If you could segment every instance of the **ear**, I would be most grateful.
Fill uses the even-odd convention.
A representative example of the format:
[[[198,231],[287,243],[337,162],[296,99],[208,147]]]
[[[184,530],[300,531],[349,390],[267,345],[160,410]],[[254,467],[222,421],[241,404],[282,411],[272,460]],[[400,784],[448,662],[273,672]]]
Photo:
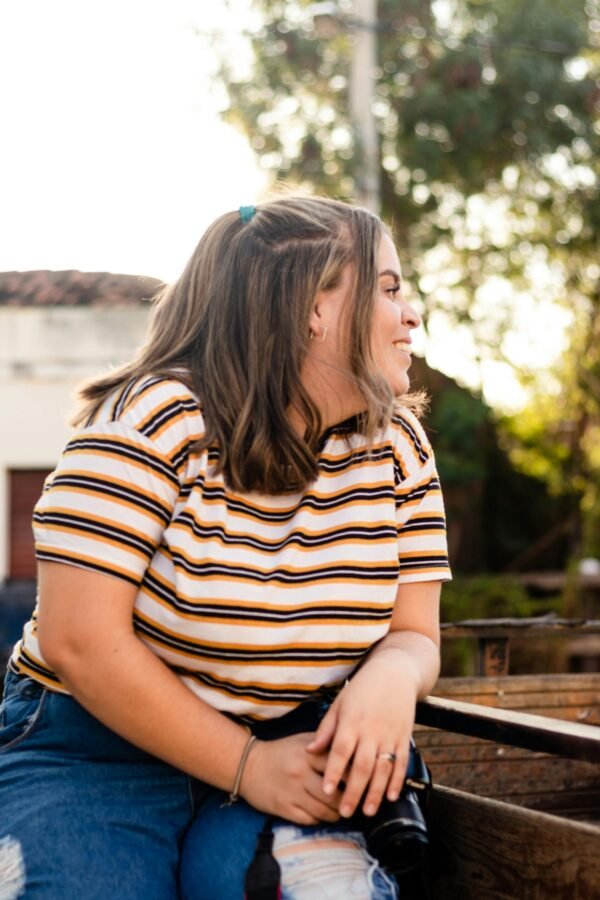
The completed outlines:
[[[319,292],[316,297],[309,319],[309,332],[317,337],[322,331],[324,324],[323,292]]]

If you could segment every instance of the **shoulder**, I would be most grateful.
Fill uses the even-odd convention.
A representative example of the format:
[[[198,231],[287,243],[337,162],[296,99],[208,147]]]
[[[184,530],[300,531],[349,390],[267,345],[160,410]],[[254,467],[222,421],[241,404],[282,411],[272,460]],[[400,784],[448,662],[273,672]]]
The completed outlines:
[[[406,409],[399,409],[394,414],[385,432],[385,439],[391,447],[395,461],[400,468],[403,479],[412,475],[416,475],[435,465],[434,454],[429,440],[422,424],[413,412]]]
[[[92,427],[96,428],[114,423],[135,431],[153,444],[160,453],[173,461],[204,436],[204,422],[198,399],[184,381],[174,376],[147,376],[133,380],[110,396],[96,415]]]

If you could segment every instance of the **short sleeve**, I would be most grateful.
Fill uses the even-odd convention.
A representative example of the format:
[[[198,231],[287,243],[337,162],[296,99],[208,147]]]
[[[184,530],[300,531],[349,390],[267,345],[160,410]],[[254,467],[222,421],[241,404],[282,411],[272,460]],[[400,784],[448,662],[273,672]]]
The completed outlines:
[[[35,509],[33,522],[36,555],[39,560],[63,562],[113,575],[139,585],[171,519],[185,474],[186,449],[200,436],[193,420],[191,429],[189,418],[194,415],[191,405],[182,411],[182,398],[173,395],[172,382],[155,380],[146,384],[118,409],[112,399],[94,422],[71,438]],[[178,382],[174,394],[186,390]]]
[[[395,479],[395,497],[399,560],[400,564],[399,583],[451,579],[448,556],[444,503],[433,451],[422,427],[414,415],[404,412],[394,417],[392,425]]]

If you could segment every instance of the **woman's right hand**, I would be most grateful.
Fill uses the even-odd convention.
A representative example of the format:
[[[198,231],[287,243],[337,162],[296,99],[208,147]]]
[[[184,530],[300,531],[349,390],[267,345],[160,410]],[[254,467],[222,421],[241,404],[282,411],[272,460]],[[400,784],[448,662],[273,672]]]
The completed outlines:
[[[321,822],[336,822],[340,819],[339,808],[342,792],[337,790],[331,796],[323,793],[323,775],[327,762],[327,753],[315,754],[307,752],[306,747],[315,738],[313,733],[303,733],[272,741],[256,741],[250,752],[242,776],[240,794],[253,807],[267,813],[301,825],[312,825]]]

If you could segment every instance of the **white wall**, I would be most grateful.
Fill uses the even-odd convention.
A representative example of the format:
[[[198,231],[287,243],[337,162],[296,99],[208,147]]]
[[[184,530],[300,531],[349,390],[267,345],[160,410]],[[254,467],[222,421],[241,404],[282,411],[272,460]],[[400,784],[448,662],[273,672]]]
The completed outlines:
[[[70,431],[67,421],[74,407],[73,392],[80,381],[129,359],[143,340],[148,316],[148,306],[109,308],[61,307],[0,307],[0,582],[6,578],[8,563],[8,470],[14,468],[53,468],[68,438]]]

